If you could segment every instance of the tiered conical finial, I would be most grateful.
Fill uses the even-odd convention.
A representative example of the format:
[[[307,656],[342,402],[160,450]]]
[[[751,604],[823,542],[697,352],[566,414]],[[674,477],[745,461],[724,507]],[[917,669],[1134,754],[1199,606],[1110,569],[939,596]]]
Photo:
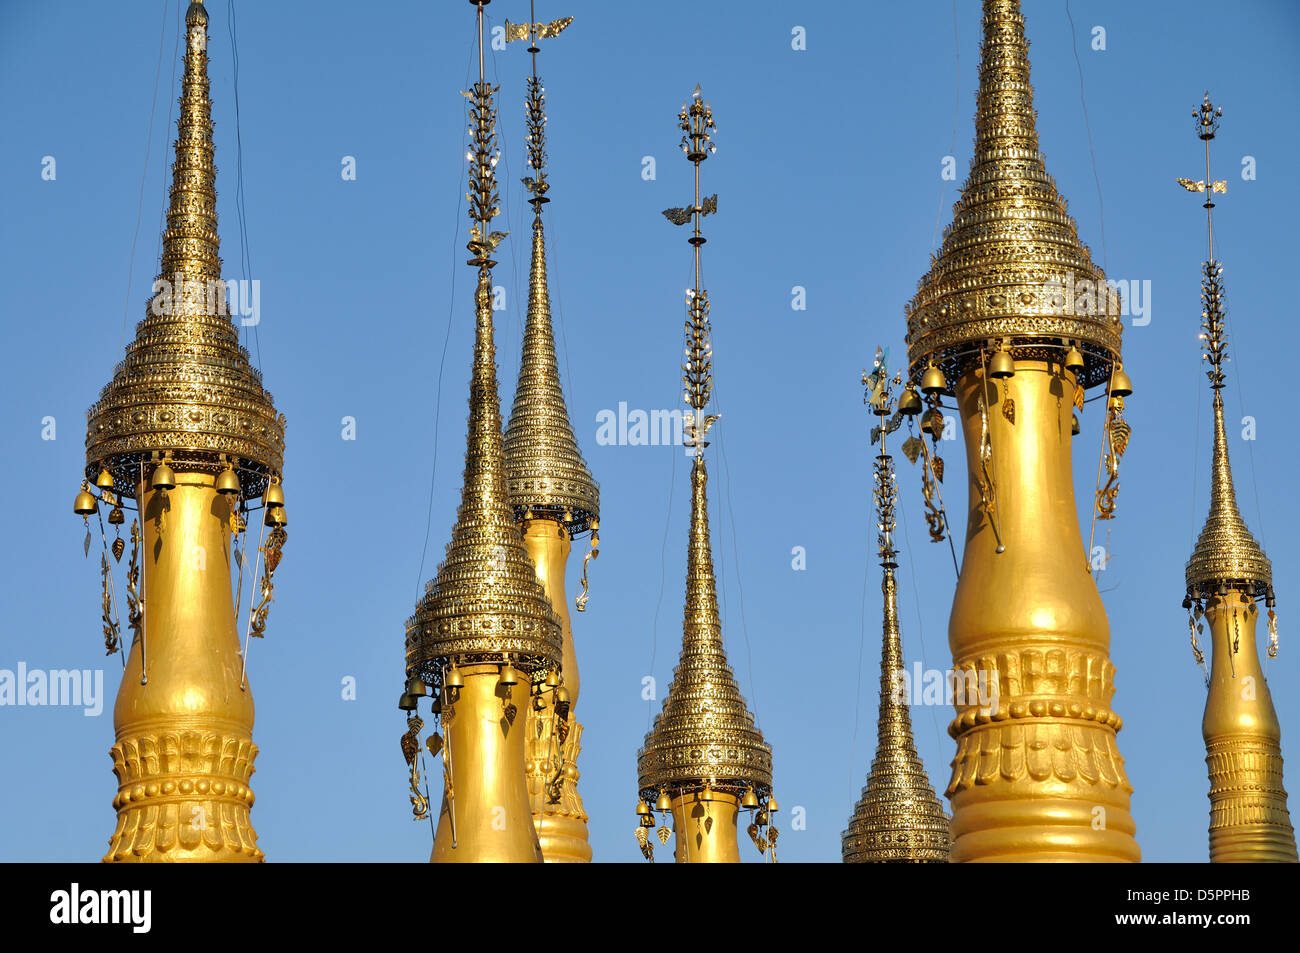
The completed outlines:
[[[703,216],[717,211],[717,195],[700,199],[699,166],[715,148],[711,142],[716,124],[698,86],[679,114],[683,151],[695,167],[695,197],[691,207],[665,210],[665,216],[676,225],[691,223],[695,265],[695,285],[687,291],[686,361],[682,368],[688,412],[685,425],[686,445],[695,448],[691,476],[692,492],[682,650],[668,693],[638,756],[640,798],[638,838],[648,859],[654,859],[648,835],[654,825],[652,808],[676,813],[679,862],[696,854],[684,843],[688,837],[723,839],[724,831],[686,832],[689,814],[679,811],[683,799],[693,796],[707,802],[714,794],[730,798],[732,804],[758,812],[748,831],[761,851],[774,850],[777,830],[769,824],[776,805],[771,796],[771,749],[757,729],[729,665],[723,645],[707,511],[705,437],[718,416],[705,413],[712,391],[711,340],[708,294],[700,282],[701,223]],[[666,822],[660,829],[661,841],[668,838]],[[701,817],[709,808],[697,805]],[[734,826],[729,833],[734,852]]]
[[[230,464],[240,471],[244,499],[260,496],[283,466],[284,418],[277,415],[258,371],[252,368],[231,317],[222,280],[217,225],[214,153],[206,51],[208,14],[201,2],[192,2],[186,14],[187,43],[172,182],[160,270],[147,313],[114,376],[88,414],[86,477],[93,481],[103,468],[112,473],[119,495],[134,498],[141,462],[169,457],[175,463],[219,473]]]
[[[469,414],[462,499],[445,557],[406,627],[406,687],[398,706],[409,714],[401,746],[410,771],[411,800],[417,820],[429,808],[418,771],[419,700],[432,688],[432,711],[440,716],[439,728],[428,738],[428,751],[443,758],[443,796],[431,859],[440,862],[541,862],[542,856],[527,791],[524,717],[515,701],[516,685],[525,684],[523,704],[535,704],[541,686],[557,685],[562,651],[561,625],[535,569],[514,519],[507,487],[495,353],[491,284],[492,254],[507,234],[489,230],[500,209],[494,170],[500,156],[496,139],[495,88],[485,80],[483,0],[471,0],[475,7],[479,62],[478,82],[466,93],[471,141],[469,178],[470,264],[477,270],[475,343],[469,394]]]
[[[506,234],[489,230],[490,222],[500,211],[494,170],[499,157],[496,139],[495,87],[486,82],[481,54],[479,80],[467,96],[471,139],[469,264],[477,269],[475,346],[470,385],[467,443],[462,500],[445,557],[407,628],[407,674],[437,688],[442,685],[444,665],[460,657],[510,662],[527,673],[560,663],[560,625],[526,552],[514,520],[507,488],[495,354],[491,286],[492,253]],[[483,1],[476,2],[481,46]]]
[[[1205,194],[1208,254],[1202,268],[1202,344],[1213,400],[1214,422],[1210,511],[1186,568],[1186,607],[1192,650],[1202,668],[1206,658],[1199,639],[1207,630],[1212,658],[1206,677],[1207,697],[1202,726],[1210,785],[1209,853],[1212,862],[1297,862],[1298,856],[1283,780],[1281,728],[1260,659],[1255,633],[1261,600],[1267,608],[1268,656],[1277,656],[1278,637],[1271,564],[1240,515],[1231,472],[1222,393],[1228,361],[1222,266],[1214,257],[1213,194],[1227,192],[1226,181],[1214,181],[1210,173],[1210,142],[1215,138],[1222,113],[1206,96],[1194,114],[1198,137],[1205,142],[1205,179],[1176,179],[1186,190]]]
[[[529,39],[533,61],[526,106],[529,176],[522,179],[534,210],[528,308],[517,387],[504,441],[509,493],[518,518],[544,516],[563,524],[570,536],[597,527],[599,515],[599,490],[577,445],[559,375],[551,317],[544,229],[542,219],[543,206],[550,201],[545,144],[545,91],[536,72],[536,39],[558,35],[573,19],[569,17],[546,24],[506,25],[507,40]]]
[[[1215,594],[1224,586],[1244,586],[1249,593],[1265,598],[1271,609],[1273,604],[1271,565],[1241,517],[1235,494],[1227,444],[1222,395],[1225,379],[1224,365],[1228,362],[1222,265],[1214,258],[1212,220],[1213,194],[1226,192],[1226,182],[1211,179],[1209,147],[1217,132],[1222,110],[1212,105],[1208,93],[1194,114],[1198,135],[1205,143],[1206,178],[1199,181],[1179,178],[1177,182],[1189,191],[1206,195],[1208,259],[1202,264],[1202,327],[1203,357],[1213,394],[1214,426],[1210,511],[1185,571],[1189,600]]]
[[[877,747],[869,776],[841,842],[844,862],[948,862],[951,841],[949,822],[916,749],[903,679],[904,670],[897,600],[895,529],[896,481],[892,458],[886,451],[887,438],[906,415],[920,412],[920,402],[896,403],[891,390],[901,383],[901,374],[890,379],[886,354],[878,347],[873,372],[864,375],[868,405],[882,423],[871,434],[881,442],[874,468],[874,491],[884,603]]]
[[[981,350],[1007,349],[1013,357],[1060,359],[1074,346],[1086,358],[1078,379],[1086,387],[1107,380],[1120,354],[1121,327],[1117,300],[1109,290],[1102,272],[1092,261],[1039,150],[1024,23],[1019,0],[984,0],[982,52],[974,150],[970,172],[939,251],[908,308],[909,377],[918,382],[932,363],[953,383],[963,368],[979,361]]]

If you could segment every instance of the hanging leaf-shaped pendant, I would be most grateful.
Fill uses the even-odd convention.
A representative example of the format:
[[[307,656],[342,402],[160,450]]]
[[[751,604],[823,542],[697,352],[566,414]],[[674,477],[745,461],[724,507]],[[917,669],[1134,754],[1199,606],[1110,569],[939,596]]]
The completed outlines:
[[[434,732],[427,738],[426,746],[431,757],[436,757],[443,748],[443,740],[441,736],[438,732]]]
[[[1073,397],[1073,404],[1078,410],[1082,410],[1084,406],[1085,391],[1082,385],[1076,385]]]
[[[1015,424],[1015,403],[1012,398],[1008,397],[1003,400],[1001,411],[1004,417],[1011,424]]]
[[[944,466],[944,462],[942,458],[937,456],[933,456],[931,467],[934,475],[939,482],[943,482]]]
[[[125,548],[125,542],[118,536],[113,542],[111,548],[115,561],[120,562],[122,556]]]
[[[671,830],[667,825],[663,825],[658,828],[656,833],[661,844],[666,844],[671,836]]]
[[[83,553],[86,558],[88,558],[88,554],[91,543],[91,534],[88,528],[83,543]]]

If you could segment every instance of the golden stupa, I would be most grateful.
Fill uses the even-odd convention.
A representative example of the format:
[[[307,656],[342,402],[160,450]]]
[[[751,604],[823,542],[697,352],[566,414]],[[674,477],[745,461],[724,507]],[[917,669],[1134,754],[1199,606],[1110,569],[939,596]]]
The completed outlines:
[[[695,192],[692,206],[665,210],[664,215],[676,225],[691,224],[695,283],[687,292],[686,361],[682,368],[687,412],[684,429],[686,446],[693,448],[692,490],[682,651],[663,705],[638,754],[638,841],[646,858],[653,861],[653,834],[664,844],[674,832],[676,862],[739,862],[737,826],[741,810],[755,812],[747,831],[760,851],[774,861],[778,831],[770,822],[778,807],[771,795],[771,750],[755,725],[729,665],[723,645],[707,512],[705,438],[718,416],[705,414],[712,392],[711,335],[708,294],[701,284],[702,217],[717,211],[717,195],[700,198],[699,167],[713,150],[714,118],[698,87],[678,115],[682,149],[695,168]],[[665,817],[656,832],[654,822],[655,810]],[[672,833],[666,823],[672,814]]]
[[[127,547],[120,534],[127,509],[138,514],[129,531],[131,550],[125,573],[127,620],[133,636],[114,710],[116,741],[111,751],[118,782],[117,823],[105,861],[259,861],[264,858],[251,823],[254,706],[237,629],[239,610],[231,590],[237,572],[241,596],[247,557],[249,501],[263,498],[263,525],[253,570],[258,601],[249,607],[246,634],[263,635],[272,594],[272,576],[286,539],[281,473],[285,427],[238,337],[221,278],[207,59],[207,11],[198,0],[186,11],[186,50],[171,192],[159,274],[150,306],[112,379],[88,414],[85,481],[74,510],[87,519],[97,514],[103,535],[102,503],[117,534],[101,555],[104,630],[109,654],[119,649],[120,617],[111,574]]]
[[[541,705],[528,708],[526,769],[533,814],[545,862],[590,862],[592,854],[587,831],[587,818],[577,786],[582,727],[574,716],[579,697],[580,681],[565,584],[572,539],[590,532],[591,547],[583,561],[583,589],[577,608],[584,609],[587,593],[586,563],[598,554],[599,490],[578,447],[561,387],[550,310],[543,209],[550,200],[545,139],[545,92],[536,70],[537,40],[557,35],[573,21],[571,17],[546,23],[506,24],[506,40],[528,40],[533,69],[527,81],[526,111],[529,175],[523,179],[533,208],[532,243],[527,314],[517,386],[503,441],[509,498],[528,553],[562,626],[561,686],[543,696]]]
[[[902,381],[899,374],[891,381],[884,352],[878,348],[873,370],[864,376],[868,405],[881,422],[872,432],[873,442],[880,440],[880,451],[875,460],[873,493],[876,513],[878,549],[882,570],[883,622],[877,747],[867,782],[842,837],[842,856],[845,863],[884,862],[947,863],[951,846],[950,821],[932,787],[922,761],[916,749],[905,688],[896,576],[898,550],[895,545],[897,486],[893,460],[886,450],[888,436],[907,418],[921,413],[921,397],[910,384],[896,402],[891,391]]]
[[[1186,569],[1186,598],[1192,647],[1199,663],[1205,662],[1198,638],[1208,623],[1212,667],[1207,677],[1208,695],[1202,724],[1210,782],[1210,858],[1212,862],[1297,862],[1297,849],[1283,782],[1281,729],[1260,661],[1255,632],[1259,614],[1257,603],[1263,601],[1267,610],[1270,657],[1277,657],[1277,630],[1271,564],[1240,515],[1230,465],[1222,395],[1228,358],[1222,266],[1214,257],[1212,222],[1213,194],[1226,191],[1226,183],[1211,178],[1209,144],[1217,134],[1221,113],[1207,95],[1195,114],[1198,137],[1205,141],[1206,173],[1204,181],[1177,180],[1186,189],[1206,195],[1208,255],[1202,267],[1202,350],[1213,395],[1214,433],[1213,439],[1210,510]]]
[[[999,698],[992,710],[964,692],[949,730],[958,744],[947,792],[952,808],[952,861],[1137,861],[1140,855],[1129,808],[1131,789],[1115,739],[1122,722],[1111,706],[1116,674],[1109,657],[1109,626],[1081,538],[1074,498],[1070,445],[1085,387],[1107,384],[1106,483],[1097,493],[1096,518],[1114,516],[1119,464],[1129,433],[1122,406],[1132,387],[1121,367],[1119,306],[1079,236],[1039,152],[1024,23],[1018,0],[985,0],[974,150],[971,168],[943,242],[907,311],[910,376],[930,401],[925,426],[933,426],[944,396],[954,396],[965,436],[970,506],[966,541],[948,630],[957,685],[977,686]]]
[[[475,0],[479,51],[479,79],[467,95],[470,136],[470,264],[477,270],[475,343],[469,393],[469,415],[462,500],[445,557],[406,628],[406,689],[399,706],[411,713],[401,747],[412,772],[412,801],[418,818],[428,809],[418,785],[418,735],[424,724],[416,712],[419,700],[431,688],[441,729],[428,738],[429,754],[443,756],[444,788],[431,860],[436,862],[543,861],[533,815],[524,758],[528,709],[539,702],[552,704],[561,689],[559,671],[563,646],[561,625],[521,537],[508,491],[495,357],[491,275],[493,250],[507,235],[488,229],[499,210],[494,168],[497,162],[495,88],[485,81],[483,55],[483,7],[489,0]]]

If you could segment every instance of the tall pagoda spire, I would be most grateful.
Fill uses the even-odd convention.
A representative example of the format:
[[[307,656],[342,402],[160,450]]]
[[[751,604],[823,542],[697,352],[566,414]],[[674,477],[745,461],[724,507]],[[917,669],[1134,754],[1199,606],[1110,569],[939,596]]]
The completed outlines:
[[[754,724],[724,651],[707,511],[706,435],[719,416],[705,414],[712,392],[711,335],[708,292],[701,285],[702,217],[717,211],[717,196],[700,198],[700,164],[715,150],[712,140],[716,125],[698,86],[679,114],[683,151],[695,169],[695,192],[692,206],[665,210],[664,215],[676,225],[692,224],[694,286],[687,291],[686,362],[682,367],[686,401],[685,444],[694,449],[691,473],[692,492],[682,650],[668,693],[638,756],[639,793],[637,837],[645,857],[653,861],[654,810],[665,814],[657,836],[665,844],[670,835],[666,817],[671,812],[676,836],[676,862],[738,862],[737,825],[740,809],[756,812],[748,830],[758,849],[774,860],[777,829],[769,823],[778,806],[771,796],[771,750]]]
[[[125,647],[124,673],[114,710],[116,742],[111,751],[120,789],[113,803],[119,816],[105,861],[259,861],[264,858],[251,823],[254,709],[232,587],[242,595],[250,504],[261,496],[264,522],[253,564],[255,603],[248,607],[245,637],[264,635],[276,568],[287,536],[281,477],[285,424],[240,343],[221,278],[207,59],[207,11],[195,0],[186,13],[186,50],[172,181],[160,269],[147,312],[112,379],[88,412],[85,481],[73,509],[88,522],[104,503],[117,538],[102,540],[103,628],[109,655]],[[129,509],[137,514],[130,528],[131,554],[124,574],[130,646],[120,645],[122,620],[112,572],[127,547],[119,535]]]
[[[542,856],[532,817],[525,770],[525,716],[537,690],[557,687],[562,644],[560,622],[539,580],[514,520],[507,488],[495,354],[491,286],[492,253],[507,234],[490,231],[490,222],[498,213],[495,88],[484,79],[483,8],[489,0],[470,0],[475,4],[479,54],[479,79],[467,95],[470,139],[470,265],[477,270],[475,343],[469,393],[469,416],[462,499],[445,557],[406,628],[406,689],[399,706],[410,713],[402,748],[411,769],[412,801],[418,818],[429,808],[419,789],[417,737],[423,723],[417,713],[419,699],[432,686],[434,713],[440,715],[442,731],[429,736],[429,753],[443,755],[444,789],[431,860],[438,862],[541,862]]]
[[[1228,358],[1221,263],[1214,258],[1212,218],[1213,194],[1226,192],[1226,182],[1211,179],[1209,144],[1216,136],[1222,111],[1212,105],[1208,93],[1195,113],[1198,137],[1205,142],[1206,171],[1204,180],[1177,179],[1186,190],[1205,194],[1208,254],[1202,268],[1202,343],[1213,400],[1214,429],[1212,453],[1210,511],[1186,567],[1186,597],[1192,646],[1199,663],[1204,661],[1198,637],[1209,625],[1212,662],[1207,679],[1208,696],[1202,724],[1210,781],[1210,858],[1212,862],[1297,862],[1297,849],[1282,776],[1281,729],[1259,658],[1255,635],[1259,600],[1267,607],[1270,658],[1277,655],[1277,629],[1271,564],[1240,515],[1231,471],[1222,398]]]
[[[543,692],[542,707],[529,709],[528,752],[529,791],[544,860],[548,862],[585,862],[591,859],[585,812],[577,786],[583,726],[573,717],[578,701],[580,680],[566,592],[567,563],[573,538],[590,532],[591,548],[583,559],[582,593],[577,604],[581,612],[587,599],[586,563],[598,554],[599,490],[577,445],[561,385],[551,319],[543,211],[550,189],[545,136],[545,91],[537,71],[538,40],[556,36],[572,22],[571,16],[545,24],[536,22],[531,2],[529,23],[505,26],[507,40],[528,40],[532,66],[526,93],[528,176],[523,179],[533,208],[532,245],[527,314],[517,388],[503,443],[510,502],[523,533],[525,545],[561,623],[563,643],[561,685]]]
[[[877,749],[866,785],[841,840],[844,862],[947,862],[950,850],[949,819],[929,782],[926,770],[916,749],[906,694],[897,598],[897,552],[894,541],[897,489],[893,461],[886,449],[888,436],[906,416],[914,416],[921,411],[921,398],[910,384],[896,403],[891,390],[901,382],[901,374],[890,379],[885,353],[879,347],[872,373],[863,375],[869,405],[882,424],[872,430],[873,441],[881,441],[874,467],[874,495],[877,518],[879,558],[882,569],[883,619]]]
[[[970,172],[939,250],[907,309],[910,374],[930,403],[923,426],[933,434],[947,396],[955,397],[965,434],[970,506],[966,541],[948,630],[957,683],[998,685],[999,707],[990,716],[969,693],[954,699],[957,715],[948,730],[958,743],[947,793],[953,808],[951,860],[1138,860],[1129,802],[1131,790],[1115,740],[1122,721],[1110,706],[1115,687],[1106,615],[1084,550],[1074,500],[1070,443],[1087,386],[1106,384],[1105,483],[1096,493],[1095,520],[1114,516],[1120,464],[1131,429],[1123,417],[1124,400],[1133,388],[1121,366],[1119,302],[1089,254],[1039,151],[1024,22],[1018,0],[984,0],[976,135]],[[924,478],[928,502],[943,474],[927,452]],[[933,539],[943,539],[947,518],[941,511],[929,515]]]

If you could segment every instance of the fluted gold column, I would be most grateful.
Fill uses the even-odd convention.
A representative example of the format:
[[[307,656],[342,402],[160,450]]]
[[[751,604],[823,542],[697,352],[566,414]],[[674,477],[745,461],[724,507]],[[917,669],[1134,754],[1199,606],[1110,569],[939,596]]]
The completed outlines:
[[[497,664],[462,666],[463,684],[449,716],[444,706],[443,725],[446,737],[445,755],[451,763],[430,861],[435,862],[541,862],[541,852],[533,823],[527,787],[519,765],[523,762],[528,686],[522,682],[508,690],[500,684]],[[517,707],[512,720],[506,707],[512,703]]]
[[[982,715],[978,697],[959,705],[950,732],[959,742],[948,792],[952,805],[953,861],[1137,861],[1139,857],[1129,805],[1131,791],[1114,736],[1123,722],[1109,707],[1115,690],[1106,615],[1088,568],[1076,516],[1071,464],[1072,375],[1044,361],[1015,361],[1015,377],[985,384],[979,367],[962,377],[957,388],[970,471],[967,539],[948,631],[955,669],[997,682],[998,710]],[[1000,530],[1008,548],[999,555],[992,525],[980,505],[980,444],[986,417],[990,434]],[[1005,392],[1015,402],[1015,423],[997,411]],[[981,414],[980,391],[994,411]]]
[[[133,641],[114,709],[116,740],[111,753],[120,788],[113,804],[119,815],[105,861],[262,861],[250,815],[253,798],[249,783],[257,748],[252,741],[254,705],[250,686],[240,687],[242,667],[233,604],[230,559],[229,502],[217,494],[211,474],[182,472],[171,491],[143,491],[144,641]]]
[[[1234,590],[1222,597],[1210,597],[1204,610],[1212,649],[1209,695],[1202,723],[1211,786],[1210,855],[1211,862],[1297,862],[1297,851],[1283,783],[1283,761],[1280,748],[1281,728],[1259,660],[1255,632],[1259,613],[1254,600]]]
[[[587,827],[588,818],[577,785],[580,774],[577,765],[583,726],[570,716],[567,723],[557,717],[554,693],[543,695],[544,708],[529,708],[527,767],[529,794],[542,853],[546,862],[590,862],[592,854]],[[561,668],[571,710],[577,707],[580,680],[568,607],[565,579],[571,545],[564,524],[546,519],[531,519],[521,523],[525,547],[536,568],[537,575],[560,621],[563,641]]]

